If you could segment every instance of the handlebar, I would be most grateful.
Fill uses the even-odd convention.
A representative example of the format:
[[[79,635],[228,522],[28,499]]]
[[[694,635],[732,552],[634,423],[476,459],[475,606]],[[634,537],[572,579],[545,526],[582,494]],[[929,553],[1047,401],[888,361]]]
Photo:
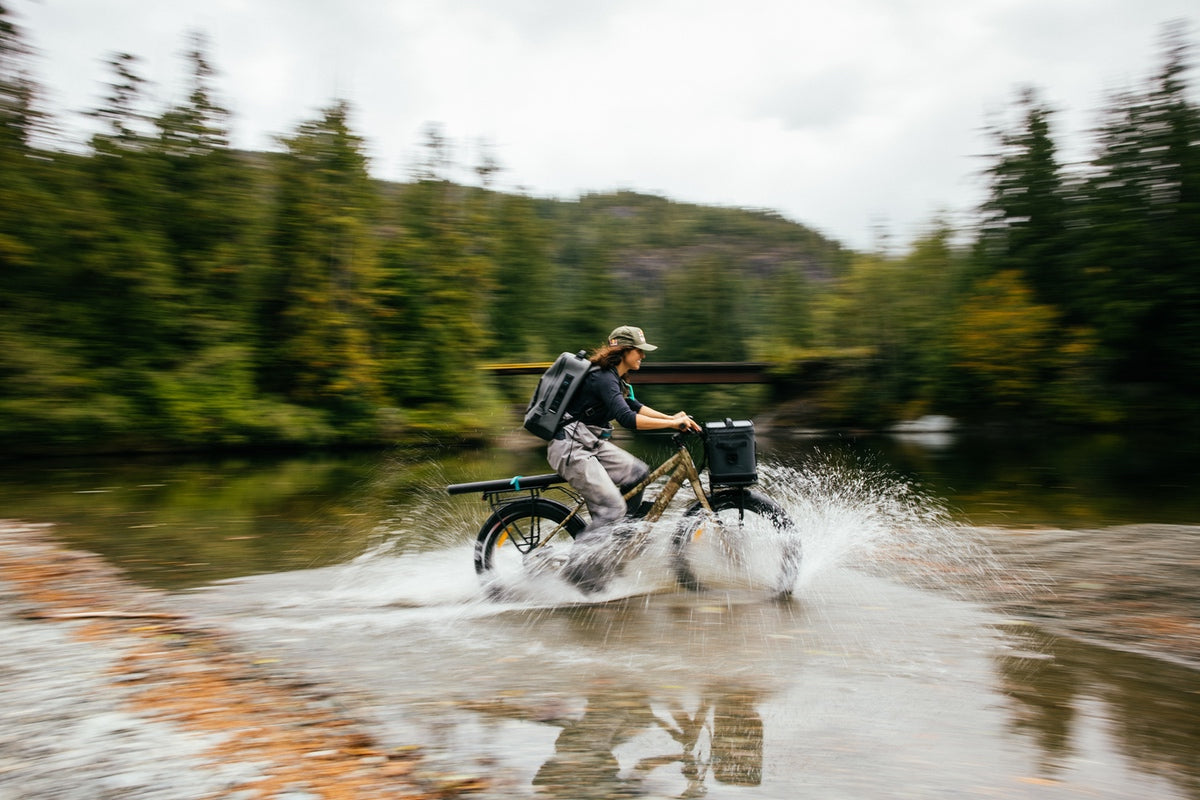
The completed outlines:
[[[686,447],[686,438],[694,436],[703,439],[708,435],[703,427],[698,431],[689,430],[675,431],[672,435],[672,443],[678,448]]]

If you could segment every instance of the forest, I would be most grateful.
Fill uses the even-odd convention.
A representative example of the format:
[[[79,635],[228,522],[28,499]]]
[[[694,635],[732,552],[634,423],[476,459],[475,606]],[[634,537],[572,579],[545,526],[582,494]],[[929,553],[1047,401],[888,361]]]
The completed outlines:
[[[698,206],[626,191],[550,200],[492,188],[495,162],[475,165],[476,185],[450,180],[452,143],[431,123],[409,182],[374,181],[348,102],[338,100],[282,137],[271,152],[243,152],[230,147],[230,116],[214,98],[214,73],[201,35],[190,39],[188,95],[150,115],[141,109],[139,59],[126,53],[110,57],[104,104],[92,112],[99,132],[72,147],[55,146],[53,116],[41,109],[32,56],[13,17],[0,9],[0,453],[127,452],[236,448],[366,446],[480,441],[517,427],[527,388],[490,377],[480,364],[551,360],[559,352],[598,345],[612,327],[632,321],[646,329],[672,361],[766,361],[778,377],[774,400],[804,426],[874,428],[933,412],[980,425],[1117,426],[1187,423],[1200,407],[1200,110],[1190,96],[1191,47],[1181,24],[1163,27],[1160,62],[1141,87],[1107,97],[1086,163],[1063,163],[1055,146],[1054,111],[1031,86],[1018,92],[1007,120],[990,131],[986,198],[968,231],[936,221],[902,252],[856,252],[770,210]]]

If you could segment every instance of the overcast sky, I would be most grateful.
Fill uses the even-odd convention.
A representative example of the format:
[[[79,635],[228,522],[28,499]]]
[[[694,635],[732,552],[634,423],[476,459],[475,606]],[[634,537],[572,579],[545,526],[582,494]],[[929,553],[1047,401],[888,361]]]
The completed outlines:
[[[428,124],[436,122],[457,146],[456,161],[476,164],[483,141],[503,167],[497,186],[572,200],[583,192],[633,189],[698,203],[772,209],[858,249],[873,247],[880,229],[905,246],[940,212],[961,223],[981,197],[980,155],[990,151],[983,128],[1010,109],[1019,86],[1033,84],[1058,111],[1056,139],[1069,155],[1085,155],[1096,114],[1112,91],[1139,87],[1159,68],[1161,27],[1171,19],[1188,19],[1193,44],[1200,38],[1196,0],[644,0],[4,0],[36,52],[35,76],[66,125],[82,124],[68,113],[96,107],[109,74],[102,63],[115,51],[137,55],[158,104],[181,100],[188,75],[184,52],[190,30],[207,35],[218,98],[231,111],[234,143],[243,148],[266,149],[339,97],[351,102],[353,127],[366,140],[375,176],[407,180]]]

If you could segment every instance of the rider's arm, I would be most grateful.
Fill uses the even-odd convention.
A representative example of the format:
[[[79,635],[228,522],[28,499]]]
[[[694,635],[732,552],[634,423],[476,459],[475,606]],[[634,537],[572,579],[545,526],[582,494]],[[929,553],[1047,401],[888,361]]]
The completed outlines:
[[[588,380],[594,380],[594,388],[606,409],[607,418],[614,419],[625,428],[639,430],[700,430],[700,426],[682,411],[672,416],[668,416],[624,395],[615,372],[599,371],[588,376]]]
[[[672,416],[661,413],[643,404],[638,413],[636,418],[638,430],[658,430],[667,429],[700,431],[700,426],[685,412],[681,411]]]

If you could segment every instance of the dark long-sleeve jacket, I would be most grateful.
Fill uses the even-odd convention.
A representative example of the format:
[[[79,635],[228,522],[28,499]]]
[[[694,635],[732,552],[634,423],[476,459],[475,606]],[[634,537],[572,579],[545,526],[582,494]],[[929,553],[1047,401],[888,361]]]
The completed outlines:
[[[636,429],[636,414],[644,406],[627,392],[627,387],[614,369],[599,369],[587,374],[583,385],[567,410],[570,417],[590,425],[608,427],[613,419],[627,429]]]

